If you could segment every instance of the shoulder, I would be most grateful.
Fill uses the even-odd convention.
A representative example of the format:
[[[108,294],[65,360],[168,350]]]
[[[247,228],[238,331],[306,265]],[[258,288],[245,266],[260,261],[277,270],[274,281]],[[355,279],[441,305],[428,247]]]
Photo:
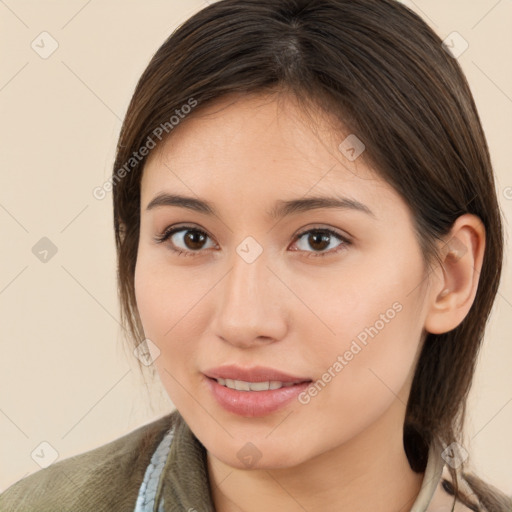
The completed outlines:
[[[133,509],[139,488],[153,452],[166,432],[177,419],[179,412],[175,411],[148,424],[144,425],[117,439],[92,450],[67,458],[22,479],[12,485],[0,495],[0,511],[7,512],[37,510],[41,512],[71,511],[76,512],[93,510],[97,512]]]

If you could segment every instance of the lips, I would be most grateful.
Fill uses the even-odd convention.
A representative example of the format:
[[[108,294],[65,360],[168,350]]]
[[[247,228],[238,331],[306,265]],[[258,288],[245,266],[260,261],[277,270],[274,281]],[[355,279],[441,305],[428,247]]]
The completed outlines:
[[[311,382],[312,378],[305,376],[300,376],[288,374],[274,368],[260,366],[256,366],[249,368],[245,368],[235,365],[226,365],[209,369],[203,372],[208,377],[214,379],[228,379],[249,382],[255,382],[278,381],[284,383],[296,383]]]
[[[246,368],[235,365],[225,365],[206,370],[203,374],[207,388],[217,403],[227,411],[239,416],[249,417],[265,416],[285,407],[293,402],[295,398],[309,386],[312,379],[308,377],[290,374],[269,367],[257,366]]]
[[[204,381],[209,392],[216,402],[219,405],[226,411],[235,415],[249,418],[266,416],[293,404],[297,407],[297,396],[304,392],[310,384],[306,382],[295,384],[277,389],[260,391],[250,391],[234,390],[220,384],[213,378],[209,378],[205,376]]]

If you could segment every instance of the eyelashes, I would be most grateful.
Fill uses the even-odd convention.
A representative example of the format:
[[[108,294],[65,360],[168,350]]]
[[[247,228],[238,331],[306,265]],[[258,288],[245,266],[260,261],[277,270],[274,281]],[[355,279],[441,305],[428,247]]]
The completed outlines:
[[[328,239],[333,238],[338,239],[341,243],[332,250],[319,252],[305,250],[306,254],[306,257],[322,257],[336,254],[345,249],[352,243],[348,239],[348,238],[333,230],[328,228],[311,228],[296,235],[295,241],[299,241],[306,235],[321,235],[321,241],[324,242]],[[304,240],[308,240],[307,236]],[[308,244],[309,240],[305,243]]]
[[[168,228],[160,235],[155,238],[156,243],[165,243],[169,239],[175,234],[180,232],[191,233],[198,233],[205,238],[209,238],[209,235],[205,232],[201,230],[191,226],[179,226],[181,227]],[[200,251],[184,250],[176,247],[174,243],[173,243],[168,245],[171,250],[179,255],[190,256],[196,256],[198,252],[203,252],[205,251],[199,250]]]
[[[297,241],[301,241],[306,235],[315,236],[314,244],[319,240],[321,244],[326,242],[330,245],[333,238],[339,240],[341,243],[333,249],[327,251],[323,250],[320,252],[301,249],[293,249],[294,252],[304,252],[306,257],[311,257],[315,258],[328,256],[336,254],[350,246],[351,242],[348,238],[340,233],[329,228],[321,227],[315,227],[298,233],[294,238],[294,245]],[[179,256],[194,257],[199,256],[206,251],[201,248],[197,250],[182,248],[178,247],[171,239],[175,234],[183,232],[182,243],[186,245],[183,239],[189,234],[193,234],[192,241],[189,237],[188,242],[196,243],[198,234],[201,241],[212,238],[206,232],[193,226],[182,226],[175,227],[168,227],[160,234],[154,237],[155,242],[161,244],[168,242],[168,248]],[[306,243],[310,247],[309,242],[312,240],[305,237]]]

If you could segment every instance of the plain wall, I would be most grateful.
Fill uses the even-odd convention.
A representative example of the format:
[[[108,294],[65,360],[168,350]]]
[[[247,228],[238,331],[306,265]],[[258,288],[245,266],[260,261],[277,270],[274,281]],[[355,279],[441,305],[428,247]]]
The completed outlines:
[[[93,197],[92,190],[109,178],[121,122],[138,79],[155,51],[178,25],[206,4],[200,0],[134,1],[36,1],[12,0],[0,3],[0,60],[1,160],[0,217],[2,252],[0,273],[1,350],[0,369],[0,491],[22,477],[41,469],[36,460],[51,456],[50,444],[61,459],[97,447],[171,411],[174,407],[156,379],[148,397],[132,357],[122,347],[117,298],[111,195],[100,201]],[[458,57],[473,91],[491,151],[507,235],[505,267],[469,401],[466,446],[477,474],[505,491],[512,494],[512,380],[509,367],[512,360],[512,268],[509,259],[512,206],[512,174],[509,166],[512,136],[512,2],[508,0],[418,0],[406,2],[428,22],[443,39],[456,30],[470,46]],[[49,250],[46,263],[33,253]],[[59,48],[47,58],[41,57],[51,50],[55,39]]]

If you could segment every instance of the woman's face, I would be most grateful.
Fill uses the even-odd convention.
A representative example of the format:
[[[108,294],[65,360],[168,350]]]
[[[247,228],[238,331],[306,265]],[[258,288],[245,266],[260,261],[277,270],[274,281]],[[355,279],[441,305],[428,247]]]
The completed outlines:
[[[301,111],[289,96],[280,102],[260,96],[240,96],[236,102],[225,100],[184,121],[161,148],[150,155],[142,177],[140,238],[135,276],[136,299],[144,330],[156,357],[154,363],[168,395],[199,440],[218,459],[234,467],[289,467],[364,436],[401,436],[405,408],[424,329],[428,282],[409,210],[398,194],[363,163],[361,142],[348,133],[337,135],[320,116],[315,127],[301,116]],[[268,391],[230,390],[206,376],[212,369],[229,364],[246,370],[258,366],[280,371],[309,383]],[[208,203],[214,213],[162,200],[147,206],[162,194],[181,196]],[[345,206],[299,203],[295,208],[279,209],[287,201],[307,200],[313,197],[346,200]],[[180,228],[161,243],[154,241],[170,228]],[[240,380],[256,382],[273,380],[264,374]]]

